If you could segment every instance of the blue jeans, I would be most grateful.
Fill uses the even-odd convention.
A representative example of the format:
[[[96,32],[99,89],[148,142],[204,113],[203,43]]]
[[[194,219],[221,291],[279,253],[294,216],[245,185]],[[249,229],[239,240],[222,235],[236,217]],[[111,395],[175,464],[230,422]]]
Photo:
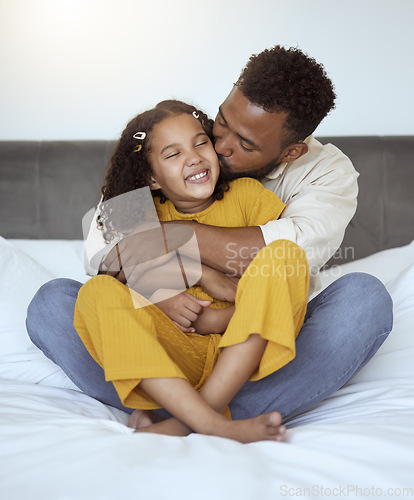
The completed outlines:
[[[383,284],[375,277],[362,273],[351,273],[340,278],[323,291],[309,303],[304,323],[296,341],[296,358],[276,372],[258,381],[246,383],[229,404],[233,419],[248,418],[274,410],[278,411],[285,417],[295,414],[313,406],[326,398],[340,388],[361,368],[369,361],[387,337],[392,327],[392,301]],[[68,279],[55,279],[42,286],[36,294],[28,308],[27,329],[32,342],[49,358],[61,367],[74,384],[86,394],[100,401],[129,413],[134,411],[123,406],[111,382],[106,382],[103,370],[91,357],[78,336],[73,326],[74,306],[81,283]]]

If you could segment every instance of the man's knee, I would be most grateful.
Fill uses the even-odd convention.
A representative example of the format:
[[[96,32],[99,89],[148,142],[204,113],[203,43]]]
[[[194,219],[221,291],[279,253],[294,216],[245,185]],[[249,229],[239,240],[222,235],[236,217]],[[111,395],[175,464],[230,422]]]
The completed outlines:
[[[360,321],[371,324],[379,334],[383,331],[389,333],[392,327],[393,319],[393,302],[384,284],[376,277],[366,273],[357,272],[344,275],[336,281],[338,285],[346,303],[352,302],[355,306],[355,310],[359,311]]]
[[[44,311],[52,309],[68,300],[72,302],[75,299],[82,284],[74,280],[66,278],[57,278],[43,284],[36,293],[28,307],[28,316],[35,313],[43,314]]]
[[[392,300],[385,286],[379,279],[372,275],[360,272],[354,272],[343,276],[336,281],[341,287],[344,294],[353,296],[357,300],[363,300],[364,303],[369,304],[373,304],[377,306],[382,306],[388,309],[392,307]]]
[[[44,338],[47,332],[51,331],[49,327],[55,326],[57,321],[64,321],[66,315],[73,322],[73,314],[74,306],[78,292],[82,284],[72,279],[59,278],[50,281],[41,286],[36,293],[28,307],[26,322],[27,331],[34,344],[39,346],[40,338]]]

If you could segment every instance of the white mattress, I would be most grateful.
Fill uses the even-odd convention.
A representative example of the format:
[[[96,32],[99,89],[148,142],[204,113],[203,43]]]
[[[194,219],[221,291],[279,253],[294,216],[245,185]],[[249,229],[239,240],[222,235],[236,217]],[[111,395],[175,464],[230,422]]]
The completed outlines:
[[[341,274],[353,271],[366,271],[377,276],[387,285],[394,302],[394,328],[388,339],[370,362],[340,390],[315,408],[290,420],[285,443],[263,442],[245,445],[223,438],[193,435],[184,438],[134,433],[126,427],[127,416],[82,394],[61,371],[30,343],[24,326],[25,312],[31,298],[40,285],[53,277],[71,277],[85,282],[82,264],[82,241],[47,241],[5,240],[0,238],[0,499],[65,500],[136,498],[145,499],[233,499],[335,496],[339,497],[384,496],[414,496],[414,263],[414,243],[401,248],[389,250],[324,273],[322,279],[324,286]]]

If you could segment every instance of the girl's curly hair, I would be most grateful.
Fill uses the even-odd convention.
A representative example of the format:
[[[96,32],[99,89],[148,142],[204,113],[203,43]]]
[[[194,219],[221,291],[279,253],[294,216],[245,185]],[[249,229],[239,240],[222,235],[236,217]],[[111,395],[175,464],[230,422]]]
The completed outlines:
[[[296,48],[287,49],[278,45],[271,49],[267,49],[257,55],[251,56],[236,84],[248,100],[268,112],[275,113],[285,112],[287,116],[284,126],[285,130],[285,143],[303,140],[313,132],[322,120],[335,106],[335,95],[333,85],[326,73],[323,66]]]
[[[110,199],[133,190],[149,186],[152,172],[149,157],[151,150],[151,133],[155,126],[168,117],[183,114],[196,114],[210,140],[214,141],[212,131],[214,122],[202,111],[193,106],[178,100],[165,100],[160,102],[153,108],[138,115],[129,122],[124,130],[112,156],[101,192],[102,196],[102,202],[100,206],[100,213],[97,217],[98,228],[103,231],[105,240],[108,244],[113,240],[117,233],[114,213],[109,214],[104,202]],[[213,199],[218,200],[222,199],[225,191],[229,189],[228,183],[220,175],[213,193]],[[163,204],[167,199],[160,190],[150,191],[154,197],[158,196]],[[140,141],[133,137],[137,132],[145,132],[146,136],[144,140]],[[139,152],[134,152],[137,147],[141,146]]]

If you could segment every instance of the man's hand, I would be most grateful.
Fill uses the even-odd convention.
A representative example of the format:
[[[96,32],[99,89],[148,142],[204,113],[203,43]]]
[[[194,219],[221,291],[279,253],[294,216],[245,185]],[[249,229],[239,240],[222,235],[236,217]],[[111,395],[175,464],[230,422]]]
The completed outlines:
[[[177,293],[177,290],[162,289],[158,290],[151,296],[150,301],[162,310],[183,332],[188,333],[196,331],[191,324],[196,321],[201,312],[211,305],[211,301],[205,301],[197,298],[187,292]]]
[[[160,288],[179,288],[183,289],[196,283],[199,279],[201,272],[201,266],[196,238],[192,229],[184,225],[170,225],[165,228],[161,226],[144,231],[132,233],[120,241],[109,253],[102,263],[100,269],[99,274],[109,274],[144,296],[148,296]]]

